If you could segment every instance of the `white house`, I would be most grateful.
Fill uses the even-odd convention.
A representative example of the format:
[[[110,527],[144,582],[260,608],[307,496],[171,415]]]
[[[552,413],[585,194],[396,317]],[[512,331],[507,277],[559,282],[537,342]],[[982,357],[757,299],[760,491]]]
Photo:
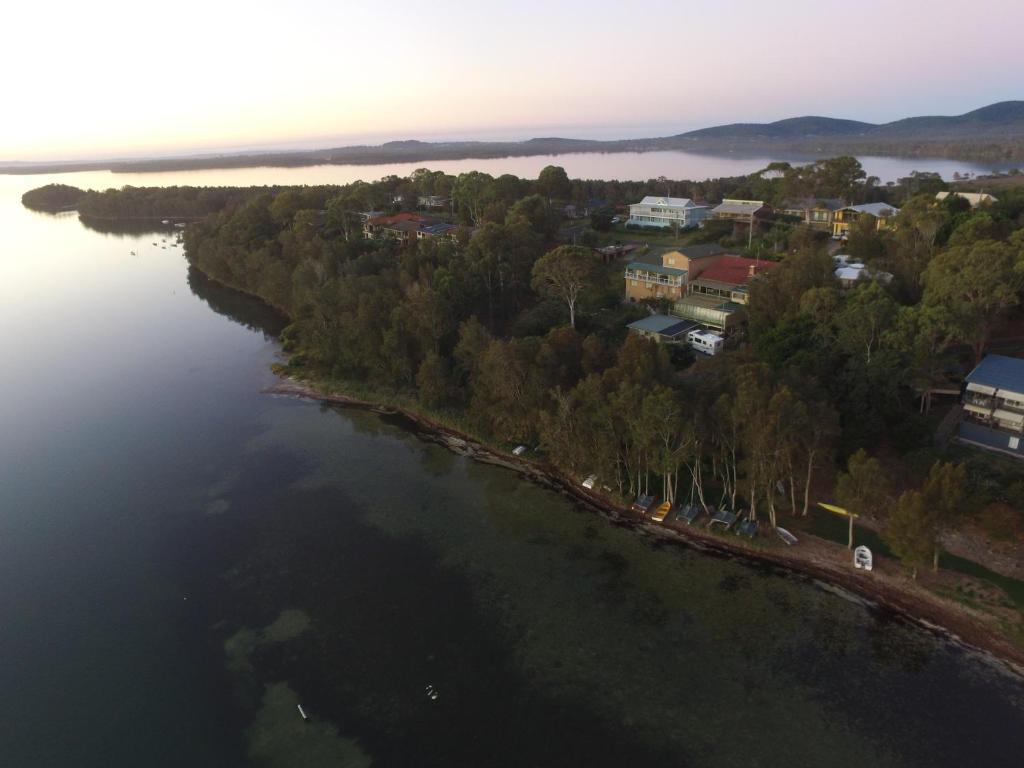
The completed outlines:
[[[697,226],[707,215],[709,207],[697,204],[688,198],[679,198],[647,196],[639,203],[629,205],[630,214],[627,224],[649,227],[666,228],[677,227],[681,229]]]
[[[844,261],[840,262],[834,272],[835,276],[840,282],[843,288],[852,288],[861,280],[874,280],[886,284],[890,283],[893,279],[893,275],[889,272],[869,270],[864,263]],[[842,259],[849,259],[843,255]]]
[[[960,192],[959,191],[949,192],[941,191],[936,193],[936,200],[941,202],[951,195],[960,197],[968,201],[972,208],[985,204],[997,202],[997,198],[990,194],[986,193]]]

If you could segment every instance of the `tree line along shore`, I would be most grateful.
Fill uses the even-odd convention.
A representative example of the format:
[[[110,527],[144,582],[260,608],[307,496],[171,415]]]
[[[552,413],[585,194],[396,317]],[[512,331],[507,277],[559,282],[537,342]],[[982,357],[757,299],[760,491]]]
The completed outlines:
[[[906,577],[1017,647],[1024,647],[1024,598],[1017,592],[941,571],[943,546],[953,532],[998,548],[1018,545],[1024,533],[1024,469],[1018,461],[935,440],[943,404],[926,413],[922,395],[962,376],[995,341],[1011,353],[1024,283],[1024,189],[1009,187],[991,204],[974,209],[958,195],[935,200],[948,186],[934,174],[917,174],[885,187],[870,182],[853,158],[836,158],[798,167],[779,164],[766,173],[705,181],[612,182],[572,180],[551,166],[535,180],[471,173],[454,177],[424,170],[407,177],[341,186],[234,188],[130,188],[95,192],[47,187],[26,194],[25,205],[48,210],[76,207],[83,219],[159,217],[189,220],[184,239],[190,263],[219,282],[259,297],[291,318],[281,340],[290,357],[282,373],[334,391],[401,405],[500,449],[517,445],[572,479],[596,474],[611,502],[622,505],[640,493],[740,510],[765,526],[814,531],[815,501],[836,501],[876,531]],[[885,202],[900,209],[890,228],[854,226],[844,251],[892,280],[842,289],[835,276],[827,236],[780,216],[753,232],[713,226],[679,235],[680,243],[705,238],[778,266],[751,283],[745,322],[720,356],[694,361],[692,353],[627,334],[626,325],[660,307],[623,302],[623,264],[602,258],[594,248],[626,235],[608,215],[646,195],[665,195],[666,189],[696,199],[744,198],[777,202],[798,196],[839,198],[849,203]],[[411,211],[433,197],[447,200],[445,236],[402,241],[366,235],[365,213]],[[564,222],[565,204],[602,200],[587,219]],[[758,547],[783,546],[764,538]]]

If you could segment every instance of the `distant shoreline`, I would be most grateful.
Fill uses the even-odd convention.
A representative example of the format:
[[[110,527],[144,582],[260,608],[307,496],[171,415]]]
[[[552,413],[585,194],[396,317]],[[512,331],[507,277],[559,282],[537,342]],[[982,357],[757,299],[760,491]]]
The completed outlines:
[[[114,173],[150,173],[200,170],[223,170],[264,167],[297,168],[324,165],[371,165],[425,163],[441,161],[474,160],[577,154],[613,154],[673,151],[716,156],[797,155],[815,158],[843,155],[952,160],[982,164],[987,163],[1002,165],[1024,162],[1024,140],[1023,136],[1012,138],[968,140],[952,139],[882,141],[868,139],[811,137],[799,139],[673,137],[606,141],[552,138],[513,142],[394,142],[378,146],[358,146],[306,151],[269,152],[256,154],[80,162],[76,161],[0,164],[0,175],[32,175],[102,171]]]

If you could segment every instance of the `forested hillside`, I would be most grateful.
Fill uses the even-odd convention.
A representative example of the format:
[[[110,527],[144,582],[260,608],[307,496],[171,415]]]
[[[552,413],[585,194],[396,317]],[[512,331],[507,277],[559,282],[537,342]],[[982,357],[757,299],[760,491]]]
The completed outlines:
[[[713,152],[749,150],[802,153],[819,157],[842,154],[953,158],[964,160],[1024,163],[1024,101],[1008,101],[990,105],[958,116],[910,117],[884,124],[817,116],[796,117],[769,123],[740,123],[710,127],[668,136],[633,139],[603,140],[539,137],[523,141],[393,141],[378,145],[358,145],[318,149],[126,160],[55,163],[16,162],[0,166],[0,173],[17,174],[50,173],[84,170],[110,170],[116,172],[135,172],[268,166],[295,167],[325,164],[373,164],[531,156],[577,152],[640,152],[670,150]]]

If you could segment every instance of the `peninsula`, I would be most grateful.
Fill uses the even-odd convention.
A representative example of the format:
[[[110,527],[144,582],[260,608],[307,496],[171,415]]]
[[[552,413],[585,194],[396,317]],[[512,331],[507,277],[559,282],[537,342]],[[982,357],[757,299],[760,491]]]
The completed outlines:
[[[987,353],[1014,354],[1021,322],[1024,186],[1007,186],[996,196],[963,191],[925,173],[886,187],[871,186],[855,158],[838,158],[711,182],[670,182],[681,198],[666,198],[660,182],[583,181],[551,165],[534,180],[421,171],[408,178],[341,186],[233,189],[165,188],[79,192],[82,220],[188,219],[184,240],[189,264],[220,283],[261,298],[292,320],[280,337],[288,358],[279,392],[399,412],[458,450],[515,467],[645,531],[805,572],[947,630],[1016,664],[1024,664],[1024,461],[977,447],[974,429],[1012,436],[1011,416],[969,420],[966,441],[952,440],[960,419],[960,388]],[[854,571],[845,520],[836,521],[817,501],[856,515],[854,539],[875,553],[872,575]],[[707,356],[663,325],[650,329],[658,317],[723,341]],[[678,209],[693,217],[677,224],[649,221]],[[976,290],[957,290],[969,278]]]

